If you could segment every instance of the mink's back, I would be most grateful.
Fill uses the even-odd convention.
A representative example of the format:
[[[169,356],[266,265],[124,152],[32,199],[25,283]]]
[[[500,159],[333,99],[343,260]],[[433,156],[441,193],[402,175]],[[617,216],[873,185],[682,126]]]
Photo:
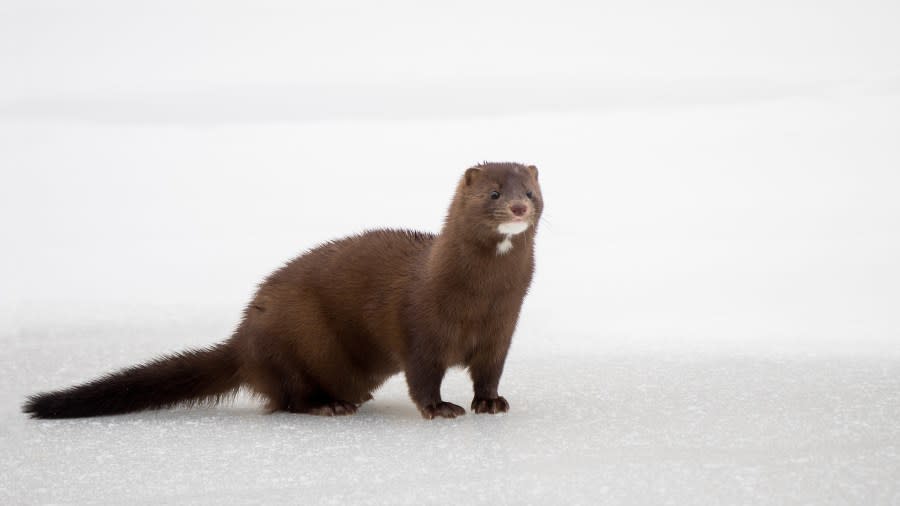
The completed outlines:
[[[367,285],[372,288],[383,288],[396,282],[398,277],[405,277],[415,273],[423,256],[434,242],[435,235],[416,231],[389,229],[378,229],[326,242],[295,258],[269,276],[264,284],[277,283],[294,284],[301,281],[304,285],[323,288],[352,281],[352,285],[344,285],[343,288],[362,288]]]
[[[366,232],[322,244],[294,259],[270,275],[261,286],[251,306],[263,307],[270,316],[280,315],[280,323],[294,322],[297,311],[310,311],[312,307],[325,318],[329,327],[342,338],[357,341],[357,346],[367,342],[372,345],[394,349],[403,348],[404,324],[401,320],[402,309],[408,305],[409,288],[418,280],[429,251],[436,239],[434,234],[403,230],[381,229]]]

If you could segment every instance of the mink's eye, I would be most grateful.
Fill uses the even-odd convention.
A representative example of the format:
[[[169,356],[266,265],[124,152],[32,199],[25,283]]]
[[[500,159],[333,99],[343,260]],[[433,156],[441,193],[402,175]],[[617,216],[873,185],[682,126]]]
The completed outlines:
[[[490,193],[490,198],[495,200],[500,198],[500,192],[495,190]]]
[[[529,190],[526,193],[527,198],[532,199],[533,197],[533,192]]]

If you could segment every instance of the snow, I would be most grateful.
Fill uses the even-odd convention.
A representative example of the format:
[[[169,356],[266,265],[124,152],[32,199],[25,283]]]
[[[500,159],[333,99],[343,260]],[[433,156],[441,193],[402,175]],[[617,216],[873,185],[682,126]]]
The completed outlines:
[[[564,2],[551,11],[522,3],[437,6],[409,3],[258,2],[251,8],[239,2],[36,2],[15,0],[0,6],[0,67],[13,70],[0,81],[0,371],[0,504],[27,504],[467,503],[680,504],[895,504],[900,502],[900,198],[900,37],[897,4],[878,2],[761,2],[745,5],[649,2],[595,5]],[[509,414],[425,422],[408,399],[402,377],[393,378],[353,417],[332,418],[265,413],[246,395],[226,406],[69,421],[29,421],[18,409],[27,394],[70,385],[163,353],[214,343],[228,336],[256,283],[285,260],[317,243],[377,226],[438,230],[455,181],[465,168],[483,160],[514,160],[538,165],[546,207],[537,242],[537,274],[523,311],[500,391],[512,404]],[[445,399],[468,407],[472,389],[464,371],[452,371],[442,387]]]
[[[96,334],[89,340],[56,341],[54,347],[19,341],[4,355],[2,493],[5,503],[184,503],[325,503],[396,504],[461,502],[474,503],[634,503],[657,504],[738,503],[891,504],[898,500],[900,418],[900,362],[896,357],[858,356],[823,357],[636,351],[583,354],[547,350],[539,354],[515,346],[501,389],[513,408],[507,415],[472,415],[453,420],[423,421],[409,400],[401,377],[393,379],[352,417],[326,418],[285,414],[265,415],[251,399],[241,398],[231,407],[143,413],[86,420],[28,421],[14,410],[22,395],[33,388],[64,384],[182,344],[174,337],[127,340],[119,334]],[[443,387],[444,398],[467,406],[472,388],[462,371],[453,371]]]

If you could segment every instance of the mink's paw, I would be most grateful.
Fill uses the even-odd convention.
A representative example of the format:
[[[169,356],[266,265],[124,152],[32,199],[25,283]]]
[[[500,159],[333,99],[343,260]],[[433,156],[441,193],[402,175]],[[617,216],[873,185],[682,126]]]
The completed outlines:
[[[498,398],[490,399],[474,397],[471,407],[472,411],[476,413],[488,413],[492,414],[509,412],[509,404],[505,398],[501,396],[496,397]]]
[[[454,418],[465,414],[465,410],[460,406],[447,402],[439,402],[439,403],[422,407],[421,412],[424,419],[433,419],[437,417],[450,418]]]
[[[350,415],[356,413],[357,409],[356,405],[348,402],[340,401],[333,401],[322,405],[311,408],[306,412],[309,414],[321,416],[335,416]]]

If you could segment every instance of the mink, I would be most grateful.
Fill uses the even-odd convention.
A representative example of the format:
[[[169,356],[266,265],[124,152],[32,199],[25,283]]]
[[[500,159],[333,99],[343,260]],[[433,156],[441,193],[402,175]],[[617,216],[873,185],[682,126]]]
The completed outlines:
[[[484,163],[466,170],[459,180],[440,234],[388,229],[374,230],[322,244],[287,263],[264,280],[243,312],[243,318],[229,339],[211,347],[166,355],[69,388],[30,396],[22,409],[33,418],[73,418],[120,414],[136,411],[215,402],[245,388],[265,400],[268,410],[331,416],[353,414],[387,378],[404,371],[411,399],[425,419],[465,415],[464,408],[441,399],[441,383],[449,367],[467,367],[475,390],[470,409],[476,413],[507,413],[510,404],[497,390],[522,304],[534,274],[534,235],[544,206],[536,167],[514,163]]]

